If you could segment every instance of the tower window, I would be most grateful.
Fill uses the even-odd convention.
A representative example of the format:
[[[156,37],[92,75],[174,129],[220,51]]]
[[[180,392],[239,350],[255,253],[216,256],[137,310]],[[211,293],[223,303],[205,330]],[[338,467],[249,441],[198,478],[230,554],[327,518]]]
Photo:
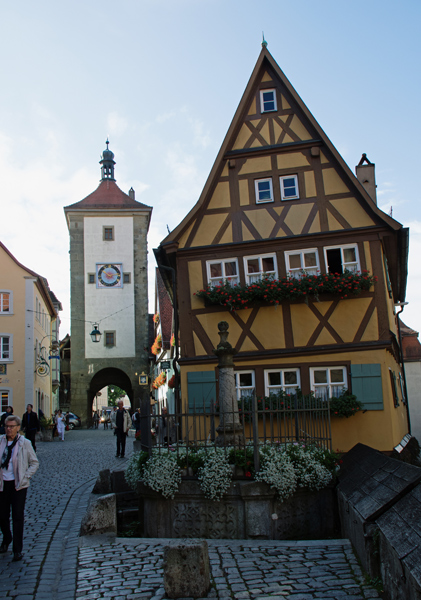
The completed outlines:
[[[123,273],[123,283],[126,284],[130,284],[131,282],[131,274],[129,273]]]
[[[105,331],[104,334],[104,343],[106,347],[112,347],[116,345],[116,332],[114,331]]]
[[[260,90],[261,111],[262,113],[275,111],[277,110],[276,95],[276,89],[270,89],[266,90]]]
[[[88,273],[88,284],[95,284],[95,273]]]
[[[103,240],[109,241],[113,241],[114,239],[114,227],[110,226],[112,227],[103,227]]]

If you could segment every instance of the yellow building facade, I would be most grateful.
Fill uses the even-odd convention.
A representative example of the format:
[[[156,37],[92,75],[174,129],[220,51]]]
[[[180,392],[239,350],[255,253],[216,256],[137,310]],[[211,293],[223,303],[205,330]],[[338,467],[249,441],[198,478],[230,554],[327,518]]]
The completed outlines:
[[[50,357],[56,354],[51,352],[54,333],[53,329],[57,316],[46,280],[17,261],[5,246],[0,242],[0,328],[0,378],[1,412],[5,412],[6,406],[12,406],[15,414],[22,416],[26,409],[27,404],[32,404],[37,413],[41,410],[48,418],[56,407],[52,405],[53,389],[53,373],[58,370],[51,365],[56,359]]]
[[[235,349],[235,376],[238,398],[252,390],[259,396],[300,388],[304,394],[337,396],[346,388],[363,403],[363,410],[349,419],[332,418],[332,448],[345,452],[359,442],[389,452],[408,431],[408,414],[395,307],[405,300],[409,231],[376,206],[374,167],[364,154],[355,177],[267,50],[264,46],[199,200],[182,222],[164,239],[155,254],[172,297],[177,293],[180,325],[180,369],[182,397],[188,410],[190,383],[215,372],[217,361],[213,351],[219,342],[218,323],[225,320],[229,325],[229,341]],[[168,275],[168,266],[176,270],[178,284],[175,292]],[[266,280],[266,291],[253,300],[253,288],[259,289]],[[279,286],[290,291],[275,301]],[[309,287],[303,292],[305,281]]]

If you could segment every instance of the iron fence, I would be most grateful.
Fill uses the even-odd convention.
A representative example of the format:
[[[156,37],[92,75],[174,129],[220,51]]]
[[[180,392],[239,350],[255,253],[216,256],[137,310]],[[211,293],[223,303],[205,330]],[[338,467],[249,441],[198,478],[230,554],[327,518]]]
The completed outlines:
[[[151,415],[147,417],[147,440],[142,436],[142,449],[151,453],[154,447],[162,451],[172,451],[185,453],[188,466],[190,454],[196,452],[198,448],[209,449],[219,446],[225,448],[227,452],[231,452],[233,446],[239,456],[250,457],[252,451],[255,470],[259,469],[259,449],[263,444],[272,443],[283,444],[294,443],[313,444],[332,451],[329,397],[322,397],[294,395],[278,397],[276,396],[259,399],[254,392],[233,403],[232,409],[221,411],[217,402],[211,400],[201,406],[195,404],[186,412]]]

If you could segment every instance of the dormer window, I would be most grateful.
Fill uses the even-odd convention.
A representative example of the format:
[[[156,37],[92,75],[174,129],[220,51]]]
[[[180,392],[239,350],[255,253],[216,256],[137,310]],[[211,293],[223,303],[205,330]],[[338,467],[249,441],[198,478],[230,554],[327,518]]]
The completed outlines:
[[[267,178],[265,179],[260,179],[255,181],[256,203],[274,202],[272,178]]]
[[[299,198],[298,179],[297,175],[292,175],[290,176],[280,177],[281,197],[282,200],[297,199]]]
[[[277,110],[276,95],[276,89],[268,89],[260,91],[261,111],[263,113],[268,112],[272,112]]]

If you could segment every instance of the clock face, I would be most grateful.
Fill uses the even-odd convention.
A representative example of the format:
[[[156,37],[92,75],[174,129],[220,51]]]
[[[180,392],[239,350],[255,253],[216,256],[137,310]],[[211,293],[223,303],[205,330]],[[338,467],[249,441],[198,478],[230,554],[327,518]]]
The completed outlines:
[[[122,287],[121,264],[97,264],[97,287]]]

